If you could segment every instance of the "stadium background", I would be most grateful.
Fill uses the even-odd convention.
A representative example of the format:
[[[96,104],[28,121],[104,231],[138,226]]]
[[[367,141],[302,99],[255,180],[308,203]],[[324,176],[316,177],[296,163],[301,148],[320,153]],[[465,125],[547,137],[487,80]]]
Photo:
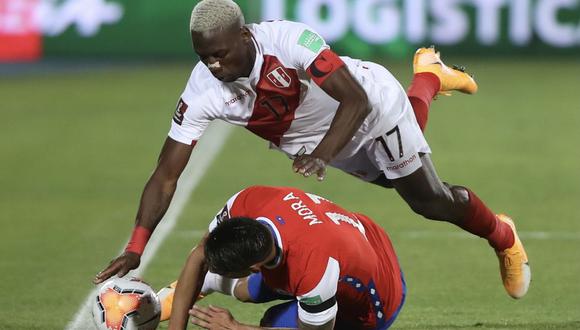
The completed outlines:
[[[338,53],[378,61],[387,66],[405,85],[410,81],[412,51],[419,45],[437,44],[448,63],[466,64],[481,86],[476,96],[441,97],[434,103],[426,135],[434,152],[433,157],[442,179],[471,186],[495,210],[510,213],[517,222],[532,262],[533,280],[529,295],[519,302],[506,297],[500,282],[495,257],[483,241],[468,236],[450,225],[424,221],[412,213],[395,193],[365,184],[332,169],[323,184],[297,177],[290,170],[290,162],[283,155],[268,151],[265,143],[242,129],[218,130],[200,157],[210,158],[211,149],[218,151],[216,158],[199,173],[199,181],[173,228],[141,275],[157,289],[176,278],[187,254],[211,218],[231,194],[251,184],[293,185],[327,197],[350,209],[364,212],[380,222],[393,238],[409,283],[408,301],[394,328],[401,329],[517,328],[521,329],[580,328],[580,213],[577,208],[580,197],[580,0],[409,0],[405,1],[375,0],[238,0],[249,22],[282,18],[307,22],[327,38]],[[155,164],[157,154],[168,129],[173,107],[197,59],[192,52],[187,29],[192,2],[175,2],[111,0],[0,0],[0,142],[1,168],[0,217],[2,238],[0,242],[0,329],[37,329],[88,328],[82,306],[92,288],[90,278],[121,250],[130,232],[141,189]],[[225,297],[211,297],[205,302],[226,306],[241,320],[256,323],[265,306],[242,306]],[[224,140],[223,149],[215,146],[221,135]]]

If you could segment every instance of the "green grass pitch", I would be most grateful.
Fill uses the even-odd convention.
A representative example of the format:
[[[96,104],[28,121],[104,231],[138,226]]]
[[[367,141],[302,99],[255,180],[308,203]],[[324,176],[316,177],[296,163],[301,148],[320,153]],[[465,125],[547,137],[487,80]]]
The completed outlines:
[[[471,187],[496,211],[513,215],[529,254],[533,277],[528,296],[517,302],[506,295],[501,284],[495,255],[483,240],[466,235],[450,224],[426,221],[413,214],[395,192],[368,185],[332,169],[323,184],[296,176],[290,169],[291,162],[281,154],[267,150],[266,143],[243,129],[235,130],[193,194],[178,223],[143,276],[156,289],[176,279],[187,254],[210,219],[230,195],[251,184],[292,185],[325,196],[350,209],[370,215],[391,234],[408,282],[408,299],[393,329],[579,329],[580,321],[580,62],[571,59],[531,60],[495,60],[470,58],[459,60],[474,72],[481,88],[476,96],[441,97],[434,102],[426,133],[439,174],[446,181]],[[120,67],[77,73],[30,74],[22,76],[0,77],[0,151],[1,158],[0,193],[0,329],[62,329],[69,322],[92,287],[91,278],[120,250],[131,230],[141,190],[155,164],[157,155],[168,129],[174,105],[188,77],[192,63]],[[228,297],[212,296],[201,302],[229,307],[238,319],[256,324],[266,306],[238,304]],[[410,63],[394,63],[386,65],[406,84],[410,79]]]

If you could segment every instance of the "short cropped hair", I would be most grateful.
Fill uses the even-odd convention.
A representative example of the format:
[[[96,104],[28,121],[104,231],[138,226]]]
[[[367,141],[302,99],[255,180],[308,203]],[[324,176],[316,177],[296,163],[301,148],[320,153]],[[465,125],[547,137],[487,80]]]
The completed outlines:
[[[251,218],[239,217],[235,217],[230,219],[222,221],[214,230],[209,233],[204,249],[205,257],[209,270],[220,275],[245,272],[253,265],[266,259],[271,252],[273,244],[273,238],[269,229],[263,224]]]
[[[242,26],[245,22],[243,14],[239,6],[233,0],[202,0],[193,8],[190,23],[190,31],[203,33],[215,30],[223,30],[235,24]]]

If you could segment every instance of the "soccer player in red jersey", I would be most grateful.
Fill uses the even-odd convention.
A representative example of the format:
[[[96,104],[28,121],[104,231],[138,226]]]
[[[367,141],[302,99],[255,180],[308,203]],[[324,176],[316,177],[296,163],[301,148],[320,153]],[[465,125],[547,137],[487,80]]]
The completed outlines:
[[[422,133],[426,125],[430,103],[437,94],[456,90],[472,94],[478,89],[475,81],[464,72],[446,66],[433,48],[420,48],[415,55],[413,80],[407,94],[387,69],[375,63],[336,55],[320,35],[304,24],[287,21],[264,22],[259,24],[246,24],[239,6],[230,0],[202,0],[192,11],[190,28],[193,46],[200,59],[193,71],[179,101],[156,168],[143,191],[133,235],[124,253],[97,275],[94,282],[99,283],[115,274],[122,276],[139,265],[141,255],[152,232],[162,218],[170,203],[179,177],[188,161],[196,143],[210,122],[220,120],[244,127],[269,142],[271,148],[281,151],[293,160],[292,170],[306,177],[314,175],[323,180],[327,166],[333,166],[368,182],[395,189],[414,212],[428,219],[448,222],[487,240],[498,256],[503,284],[509,295],[518,299],[526,294],[531,275],[527,257],[510,217],[494,214],[473,191],[465,187],[442,182],[430,158],[430,148]]]
[[[322,329],[386,329],[393,323],[403,304],[406,292],[405,284],[395,251],[385,231],[366,216],[348,211],[322,197],[307,193],[295,188],[282,187],[252,186],[231,197],[209,226],[209,232],[192,251],[181,273],[173,299],[173,307],[164,305],[164,309],[171,309],[170,329],[184,329],[189,315],[193,315],[192,322],[204,328],[257,328],[238,324],[227,310],[216,307],[191,307],[197,294],[217,290],[243,301],[257,303],[281,299],[290,301],[269,308],[262,319],[261,326],[279,328]]]

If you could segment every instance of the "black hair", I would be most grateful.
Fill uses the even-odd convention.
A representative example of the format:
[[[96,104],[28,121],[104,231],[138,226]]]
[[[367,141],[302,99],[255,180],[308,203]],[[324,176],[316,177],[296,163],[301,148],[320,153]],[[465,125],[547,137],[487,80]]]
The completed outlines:
[[[222,221],[214,230],[210,232],[206,242],[204,250],[206,260],[209,270],[220,275],[241,273],[248,271],[251,266],[266,259],[270,253],[273,245],[273,238],[269,229],[264,225],[254,219],[243,217],[236,217]]]

